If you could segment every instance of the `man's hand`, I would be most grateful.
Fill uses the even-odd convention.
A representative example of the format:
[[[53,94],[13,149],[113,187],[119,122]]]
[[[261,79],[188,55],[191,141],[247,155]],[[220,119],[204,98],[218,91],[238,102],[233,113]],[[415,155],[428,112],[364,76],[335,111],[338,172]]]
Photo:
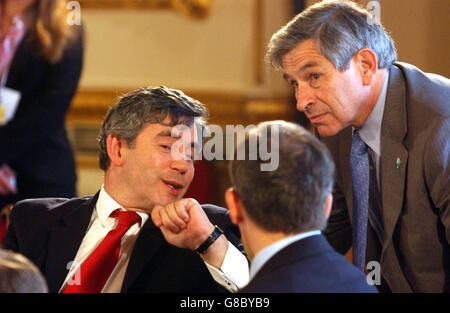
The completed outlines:
[[[201,207],[195,199],[182,199],[163,207],[158,205],[154,207],[151,213],[152,220],[156,226],[160,228],[165,238],[169,243],[178,247],[194,250],[203,243],[214,230],[214,225],[212,225]]]
[[[17,193],[16,182],[16,174],[8,165],[4,164],[0,167],[0,195],[7,196],[5,195],[13,194]]]
[[[155,225],[160,228],[167,242],[177,247],[193,250],[197,249],[211,234],[214,230],[214,226],[209,220],[199,203],[194,199],[189,198],[179,200],[164,207],[160,206],[155,206],[151,213],[151,217]],[[224,236],[220,236],[201,256],[204,261],[217,268],[221,266],[228,247],[228,242]]]

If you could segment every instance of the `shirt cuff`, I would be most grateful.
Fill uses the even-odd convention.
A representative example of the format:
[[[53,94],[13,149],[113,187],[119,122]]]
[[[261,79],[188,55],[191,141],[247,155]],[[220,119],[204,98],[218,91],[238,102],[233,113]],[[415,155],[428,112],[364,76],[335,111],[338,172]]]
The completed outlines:
[[[248,262],[245,256],[232,244],[228,241],[228,247],[225,256],[224,260],[220,269],[218,269],[205,262],[205,264],[207,267],[214,280],[221,285],[231,292],[236,292],[243,287],[248,284],[249,280],[249,267]]]

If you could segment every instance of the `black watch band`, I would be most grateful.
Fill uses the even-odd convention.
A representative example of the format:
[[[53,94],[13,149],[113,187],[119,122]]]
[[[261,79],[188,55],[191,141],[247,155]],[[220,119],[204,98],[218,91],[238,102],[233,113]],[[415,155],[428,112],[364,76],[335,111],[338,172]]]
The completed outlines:
[[[216,225],[215,224],[215,228],[211,235],[195,250],[197,253],[202,254],[215,242],[217,238],[218,238],[224,233],[222,229]]]

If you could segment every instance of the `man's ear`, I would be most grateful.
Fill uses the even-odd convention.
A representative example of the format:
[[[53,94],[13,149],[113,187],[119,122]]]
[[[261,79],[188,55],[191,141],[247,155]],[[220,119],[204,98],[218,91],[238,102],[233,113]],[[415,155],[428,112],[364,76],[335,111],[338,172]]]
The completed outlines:
[[[378,65],[377,62],[377,57],[374,51],[367,48],[363,48],[358,51],[354,56],[354,60],[356,63],[357,69],[360,73],[362,78],[363,85],[366,86],[370,85],[377,70]]]
[[[225,193],[225,199],[227,206],[229,210],[230,216],[232,223],[237,225],[243,221],[244,217],[243,210],[243,206],[240,200],[238,193],[232,188],[228,188]]]
[[[333,197],[331,193],[330,193],[327,198],[325,206],[325,215],[326,219],[328,219],[330,215],[332,207]]]
[[[106,141],[107,145],[107,152],[112,164],[113,164],[118,167],[122,166],[123,162],[123,149],[128,147],[124,140],[121,139],[117,136],[110,134],[109,134]]]

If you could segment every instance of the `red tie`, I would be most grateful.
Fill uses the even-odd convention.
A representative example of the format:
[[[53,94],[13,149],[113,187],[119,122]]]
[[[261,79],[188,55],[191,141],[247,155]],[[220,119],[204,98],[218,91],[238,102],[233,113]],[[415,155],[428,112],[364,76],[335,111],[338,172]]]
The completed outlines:
[[[111,213],[111,217],[118,217],[118,222],[116,227],[108,233],[99,245],[85,261],[80,268],[80,275],[79,284],[67,285],[63,292],[64,293],[100,293],[116,265],[118,261],[121,244],[121,239],[131,226],[140,220],[140,216],[136,212],[115,210]],[[75,282],[76,274],[71,281]]]

